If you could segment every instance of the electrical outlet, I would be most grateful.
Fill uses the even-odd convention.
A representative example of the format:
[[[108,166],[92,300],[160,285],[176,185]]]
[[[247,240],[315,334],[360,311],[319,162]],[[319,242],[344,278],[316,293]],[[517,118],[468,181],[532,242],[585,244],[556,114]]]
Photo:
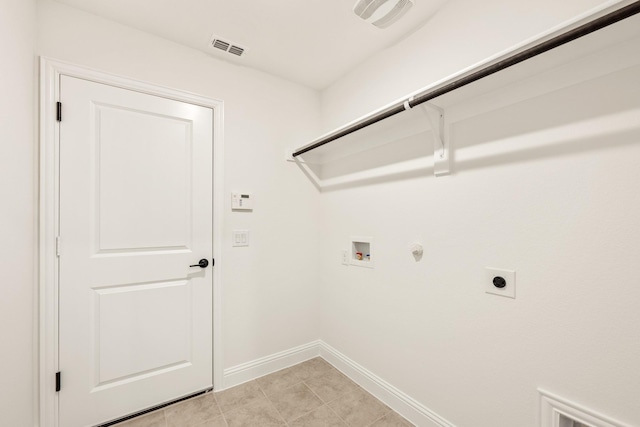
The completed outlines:
[[[345,265],[349,265],[349,252],[346,250],[342,250],[341,252],[342,260],[342,264]]]
[[[516,284],[515,277],[515,271],[486,267],[485,272],[485,279],[484,281],[485,293],[507,297],[516,299],[515,289]]]

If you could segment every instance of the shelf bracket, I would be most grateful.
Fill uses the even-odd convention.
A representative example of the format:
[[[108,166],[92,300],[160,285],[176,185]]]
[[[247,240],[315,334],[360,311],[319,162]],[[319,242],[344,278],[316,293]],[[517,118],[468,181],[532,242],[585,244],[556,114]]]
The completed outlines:
[[[295,163],[302,164],[306,164],[306,162],[300,158],[294,158],[292,155],[295,150],[294,149],[287,148],[285,151],[284,155],[285,161]]]
[[[429,103],[424,103],[419,106],[425,114],[430,127],[434,142],[434,172],[435,176],[445,175],[450,173],[450,151],[449,138],[445,135],[444,116],[444,110],[436,105]]]

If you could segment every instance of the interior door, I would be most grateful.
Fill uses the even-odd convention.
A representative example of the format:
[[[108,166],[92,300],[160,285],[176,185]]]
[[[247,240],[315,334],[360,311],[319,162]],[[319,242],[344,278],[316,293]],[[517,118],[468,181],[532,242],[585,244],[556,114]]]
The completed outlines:
[[[60,168],[59,357],[62,385],[59,395],[59,426],[64,427],[88,426],[103,423],[212,386],[212,173],[213,111],[208,108],[66,76],[61,76],[60,97],[63,115],[60,125]],[[205,269],[197,265],[201,258],[209,263]]]

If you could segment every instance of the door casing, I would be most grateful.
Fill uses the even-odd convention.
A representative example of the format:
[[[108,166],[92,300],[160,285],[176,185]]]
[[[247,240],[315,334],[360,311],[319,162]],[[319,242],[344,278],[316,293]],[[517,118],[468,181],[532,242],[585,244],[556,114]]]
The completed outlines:
[[[35,388],[38,392],[37,418],[41,427],[58,427],[58,396],[55,390],[55,375],[58,370],[58,262],[56,242],[59,231],[59,128],[56,105],[60,92],[60,76],[65,75],[130,90],[211,108],[213,112],[213,239],[212,253],[216,262],[213,271],[213,372],[214,390],[223,388],[223,373],[221,321],[222,295],[222,236],[224,196],[223,175],[223,116],[224,105],[223,101],[143,82],[48,58],[41,56],[40,61],[39,209],[39,251],[38,255],[39,287],[38,317],[37,321],[39,350],[38,367],[39,374],[35,378]],[[64,121],[64,106],[62,106],[62,118]],[[64,374],[61,385],[64,389]]]

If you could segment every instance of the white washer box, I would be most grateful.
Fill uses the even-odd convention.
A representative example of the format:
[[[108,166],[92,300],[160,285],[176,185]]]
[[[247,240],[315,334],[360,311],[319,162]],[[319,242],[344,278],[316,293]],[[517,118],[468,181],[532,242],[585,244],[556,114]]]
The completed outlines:
[[[373,268],[374,264],[373,247],[373,237],[365,236],[353,236],[350,238],[351,248],[351,254],[350,263],[351,265],[364,267]],[[362,254],[362,259],[358,259],[358,254]]]

